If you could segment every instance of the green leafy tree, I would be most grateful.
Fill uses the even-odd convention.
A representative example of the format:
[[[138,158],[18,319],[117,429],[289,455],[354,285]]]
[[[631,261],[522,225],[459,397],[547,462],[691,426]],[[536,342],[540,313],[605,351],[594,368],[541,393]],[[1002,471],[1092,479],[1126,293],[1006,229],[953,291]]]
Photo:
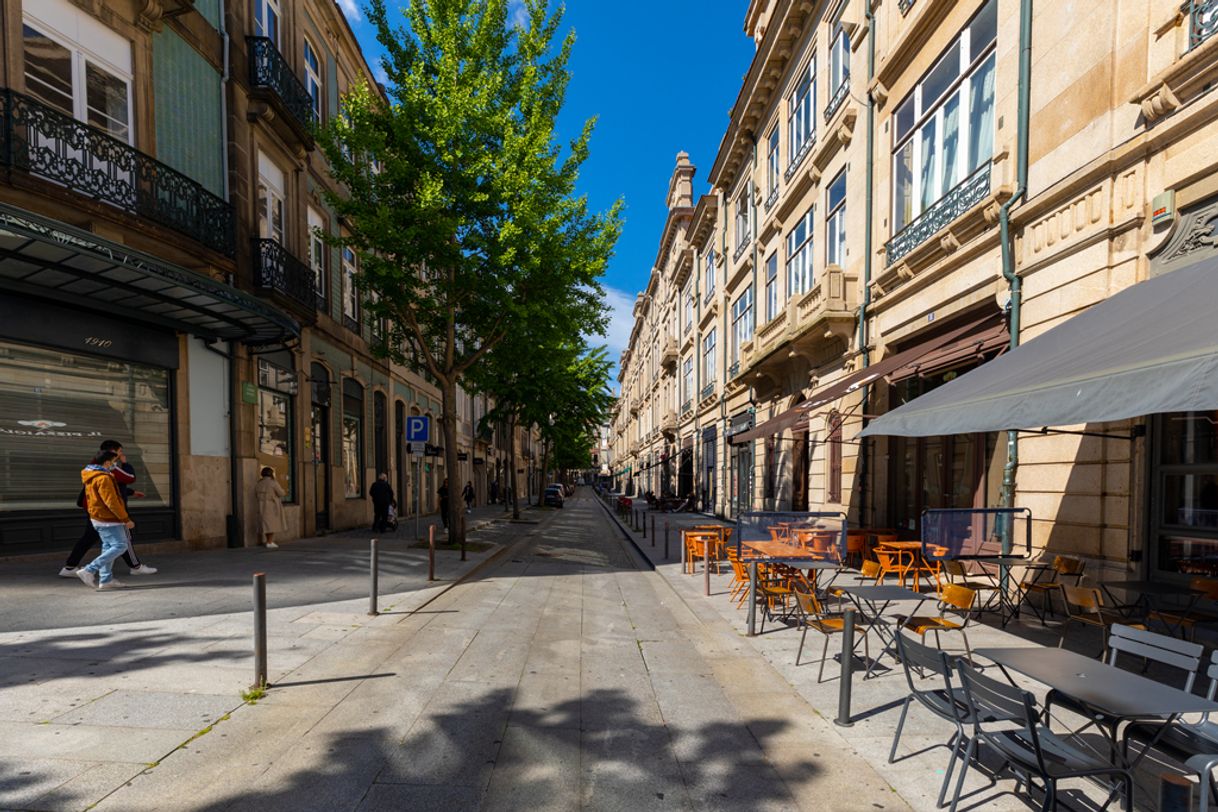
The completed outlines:
[[[541,471],[557,471],[575,467],[585,467],[599,428],[606,419],[613,400],[609,386],[611,363],[603,346],[588,352],[583,345],[569,347],[575,351],[566,357],[563,368],[548,381],[546,397],[528,406],[524,412],[525,418],[539,429],[543,443]]]
[[[563,11],[549,12],[546,0],[525,0],[527,25],[509,26],[507,0],[413,0],[403,9],[404,25],[390,20],[384,0],[371,0],[367,15],[385,52],[386,92],[360,83],[344,95],[342,112],[318,132],[318,142],[345,194],[328,196],[347,229],[335,242],[353,248],[359,256],[366,317],[386,326],[376,351],[431,375],[442,392],[441,425],[447,472],[457,471],[456,388],[464,376],[471,374],[491,350],[520,327],[546,318],[546,302],[573,289],[590,289],[604,269],[620,231],[620,203],[604,214],[590,212],[586,199],[574,194],[578,170],[587,156],[592,120],[565,149],[556,138],[556,119],[566,97],[573,33],[558,37]],[[450,539],[465,542],[458,498],[449,500]]]

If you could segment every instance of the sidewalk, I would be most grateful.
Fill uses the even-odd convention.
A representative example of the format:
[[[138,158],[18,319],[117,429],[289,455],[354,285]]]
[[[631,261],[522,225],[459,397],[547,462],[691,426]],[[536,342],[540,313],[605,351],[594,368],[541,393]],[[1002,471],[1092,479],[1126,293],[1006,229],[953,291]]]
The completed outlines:
[[[437,552],[437,583],[427,583],[427,550],[409,548],[409,541],[382,540],[380,617],[368,617],[368,534],[344,534],[284,544],[279,551],[244,549],[185,553],[157,558],[165,574],[130,580],[135,588],[118,592],[98,593],[40,568],[5,572],[0,588],[0,809],[78,810],[86,808],[144,770],[203,736],[228,734],[223,727],[212,728],[244,704],[242,693],[253,683],[251,572],[268,573],[268,676],[272,685],[295,686],[290,701],[337,702],[364,681],[374,678],[414,613],[534,527],[479,518],[480,529],[470,533],[470,540],[486,546],[461,563],[458,552]],[[291,707],[281,707],[269,714],[271,730],[249,731],[252,736],[291,731]],[[190,808],[188,789],[177,799],[166,799],[163,808]]]

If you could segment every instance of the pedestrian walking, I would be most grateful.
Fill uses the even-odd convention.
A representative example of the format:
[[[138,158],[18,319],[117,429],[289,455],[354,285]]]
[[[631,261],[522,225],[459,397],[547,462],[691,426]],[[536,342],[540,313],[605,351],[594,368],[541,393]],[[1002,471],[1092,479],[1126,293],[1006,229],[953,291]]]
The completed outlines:
[[[471,514],[475,499],[475,492],[471,481],[467,481],[467,484],[463,490],[462,496],[466,506],[466,512]]]
[[[116,462],[108,471],[115,480],[121,497],[126,506],[130,498],[144,498],[146,494],[132,488],[136,480],[135,468],[127,461],[124,448],[120,442],[110,439],[101,444],[99,451],[108,451],[116,453]],[[75,577],[85,554],[92,548],[101,543],[101,539],[86,510],[84,531],[70,553],[59,573],[60,577],[70,578]],[[158,569],[140,561],[129,536],[127,549],[123,552],[122,556],[132,575],[152,575],[157,573]],[[85,490],[83,486],[77,505],[85,509]]]
[[[499,485],[497,479],[494,479],[489,486],[489,504],[497,504],[499,493]]]
[[[86,566],[78,569],[75,574],[87,586],[105,590],[123,588],[123,584],[113,577],[112,564],[128,547],[128,531],[135,528],[111,471],[119,456],[114,451],[100,451],[81,472],[81,478],[84,489],[84,499],[91,522],[100,534],[102,553]]]
[[[438,490],[440,506],[440,512],[442,524],[445,530],[448,528],[449,495],[448,480],[449,479],[445,478]]]
[[[260,522],[259,547],[263,545],[270,550],[278,549],[278,545],[274,542],[274,534],[282,532],[286,529],[283,502],[286,492],[278,482],[273,468],[266,466],[261,469],[260,479],[255,487],[255,495],[258,506]]]
[[[394,493],[387,481],[387,473],[381,473],[378,478],[369,488],[369,496],[373,502],[374,516],[372,530],[377,533],[384,532],[389,529],[389,520],[388,515],[394,500]]]

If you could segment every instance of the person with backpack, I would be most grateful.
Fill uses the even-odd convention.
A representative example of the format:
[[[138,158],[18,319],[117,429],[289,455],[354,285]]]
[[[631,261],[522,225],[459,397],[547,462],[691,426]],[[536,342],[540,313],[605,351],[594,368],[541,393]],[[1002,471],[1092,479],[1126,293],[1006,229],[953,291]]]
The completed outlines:
[[[466,512],[471,514],[475,501],[475,492],[471,481],[467,481],[467,485],[463,488],[463,499],[466,505]]]
[[[125,506],[130,498],[143,498],[146,494],[132,488],[136,480],[135,468],[127,461],[123,445],[119,441],[110,439],[101,444],[99,451],[104,452],[108,451],[116,453],[116,461],[109,470],[110,475],[114,478]],[[70,578],[76,577],[83,557],[93,547],[101,543],[101,539],[90,518],[86,514],[86,525],[81,537],[73,548],[59,573],[60,577]],[[132,575],[152,575],[157,573],[158,569],[142,562],[129,539],[127,549],[121,554]],[[82,487],[77,503],[78,507],[86,509],[85,497],[86,489]]]
[[[85,494],[85,502],[90,521],[101,539],[102,553],[86,566],[77,570],[75,574],[85,585],[102,590],[118,589],[125,586],[113,577],[112,564],[128,547],[128,532],[135,526],[128,513],[126,504],[119,491],[119,486],[111,472],[119,456],[113,451],[102,451],[80,472]]]

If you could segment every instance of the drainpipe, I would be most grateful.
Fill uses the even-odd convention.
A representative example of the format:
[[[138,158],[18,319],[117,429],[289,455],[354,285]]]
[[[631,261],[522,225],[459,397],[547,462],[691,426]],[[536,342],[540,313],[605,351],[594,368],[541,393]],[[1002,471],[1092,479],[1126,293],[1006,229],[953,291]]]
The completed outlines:
[[[871,300],[870,284],[872,275],[873,247],[873,206],[875,103],[870,91],[870,85],[874,78],[875,56],[875,22],[872,5],[869,1],[865,6],[865,17],[868,28],[868,91],[865,168],[865,239],[863,273],[863,287],[859,313],[858,341],[863,369],[870,365],[868,344],[869,336],[867,325],[868,311]],[[862,438],[859,448],[859,469],[858,520],[861,526],[867,526],[868,468],[869,438]],[[862,390],[862,426],[866,428],[868,421],[866,416],[871,387],[867,385]]]
[[[1028,140],[1030,105],[1032,0],[1021,0],[1020,13],[1020,34],[1016,170],[1016,187],[1011,197],[1001,205],[999,214],[1002,272],[1009,285],[1009,315],[1010,349],[1018,348],[1021,320],[1022,281],[1014,268],[1013,239],[1010,229],[1010,209],[1027,194]],[[1002,503],[1004,507],[1013,507],[1018,463],[1018,431],[1007,431],[1008,459],[1004,468],[1002,487]]]
[[[220,32],[222,40],[222,54],[221,95],[220,99],[221,109],[222,144],[221,156],[222,162],[222,196],[224,200],[229,200],[230,190],[229,167],[228,110],[228,92],[231,79],[230,54],[231,42],[227,27],[226,8],[227,4],[224,0],[220,0]]]

